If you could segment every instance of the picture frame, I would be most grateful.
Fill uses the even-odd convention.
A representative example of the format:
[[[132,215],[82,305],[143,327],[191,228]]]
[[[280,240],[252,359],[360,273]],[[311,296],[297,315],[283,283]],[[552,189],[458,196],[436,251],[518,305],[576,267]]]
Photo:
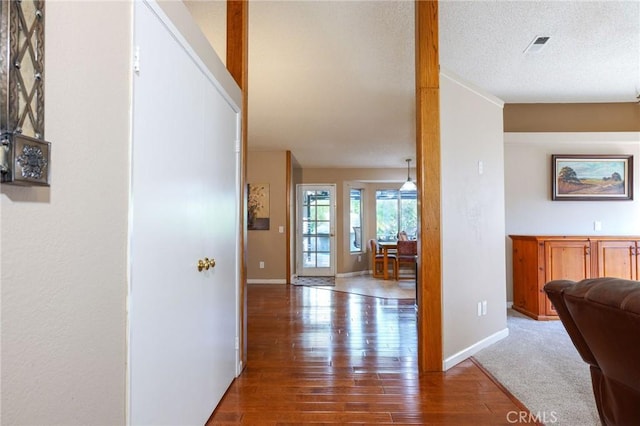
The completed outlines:
[[[551,171],[551,197],[553,201],[616,201],[633,200],[633,155],[568,155],[552,154],[551,159],[552,164]]]
[[[248,230],[270,230],[270,192],[269,183],[250,184],[248,186],[247,220],[247,226]]]

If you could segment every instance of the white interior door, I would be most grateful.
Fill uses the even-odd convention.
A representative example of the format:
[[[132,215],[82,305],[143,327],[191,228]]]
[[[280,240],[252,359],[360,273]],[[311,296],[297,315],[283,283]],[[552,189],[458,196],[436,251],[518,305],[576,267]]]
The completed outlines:
[[[133,100],[132,198],[130,254],[129,362],[129,423],[136,425],[203,425],[206,421],[236,374],[237,266],[236,261],[238,225],[236,141],[238,137],[238,111],[230,105],[206,72],[193,59],[193,53],[176,36],[159,9],[143,2],[134,2],[134,43],[140,54],[140,68],[133,78]],[[199,271],[196,264],[205,258],[215,259],[215,267]]]
[[[298,184],[297,189],[297,276],[335,276],[335,185],[316,185]]]

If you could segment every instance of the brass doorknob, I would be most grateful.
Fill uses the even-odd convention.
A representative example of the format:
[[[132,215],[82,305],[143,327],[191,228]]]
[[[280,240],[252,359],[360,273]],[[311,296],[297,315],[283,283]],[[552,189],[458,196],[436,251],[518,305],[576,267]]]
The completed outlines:
[[[204,266],[205,270],[209,270],[210,266],[210,262],[208,258],[206,256],[204,259]]]
[[[215,267],[216,263],[214,259],[208,259],[206,256],[203,261],[203,259],[198,260],[198,262],[197,267],[200,272],[204,269],[204,270],[208,270],[211,268]]]

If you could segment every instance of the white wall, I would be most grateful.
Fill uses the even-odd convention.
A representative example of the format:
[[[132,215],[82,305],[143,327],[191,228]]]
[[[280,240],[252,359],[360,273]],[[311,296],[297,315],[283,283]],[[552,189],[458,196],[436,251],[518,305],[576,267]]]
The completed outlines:
[[[640,174],[638,162],[640,155],[640,133],[505,133],[505,166],[507,286],[507,300],[512,302],[512,245],[508,235],[518,234],[525,235],[640,235],[640,204],[637,185]],[[635,160],[634,177],[636,192],[635,201],[551,201],[551,154],[632,154]],[[594,231],[594,221],[602,221],[602,231]]]
[[[46,71],[45,75],[46,107],[45,136],[52,143],[51,188],[28,188],[3,185],[0,191],[2,250],[1,268],[2,348],[2,410],[0,423],[7,425],[51,425],[123,424],[125,420],[126,315],[127,221],[130,120],[130,54],[131,4],[127,2],[53,2],[46,2]]]
[[[227,6],[226,1],[185,0],[184,3],[208,40],[223,63],[226,63],[226,36],[227,30],[226,26],[227,10]]]
[[[478,351],[483,347],[507,335],[506,327],[504,237],[503,102],[484,93],[448,73],[442,72],[441,79],[442,218],[443,324],[445,369]],[[487,315],[477,317],[477,302],[487,301]],[[483,169],[480,175],[478,164],[481,160]]]

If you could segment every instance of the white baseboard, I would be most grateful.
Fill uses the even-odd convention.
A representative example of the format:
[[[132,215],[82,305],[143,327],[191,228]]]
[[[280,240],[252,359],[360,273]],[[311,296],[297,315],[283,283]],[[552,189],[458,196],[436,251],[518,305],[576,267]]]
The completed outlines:
[[[247,284],[287,284],[286,279],[247,279]]]
[[[443,371],[447,371],[447,370],[475,354],[481,350],[505,338],[509,335],[509,329],[505,327],[502,331],[497,332],[459,352],[450,357],[446,358],[443,362]]]
[[[336,278],[343,278],[368,275],[370,274],[370,271],[364,270],[366,271],[358,271],[354,272],[342,273],[336,274]]]

